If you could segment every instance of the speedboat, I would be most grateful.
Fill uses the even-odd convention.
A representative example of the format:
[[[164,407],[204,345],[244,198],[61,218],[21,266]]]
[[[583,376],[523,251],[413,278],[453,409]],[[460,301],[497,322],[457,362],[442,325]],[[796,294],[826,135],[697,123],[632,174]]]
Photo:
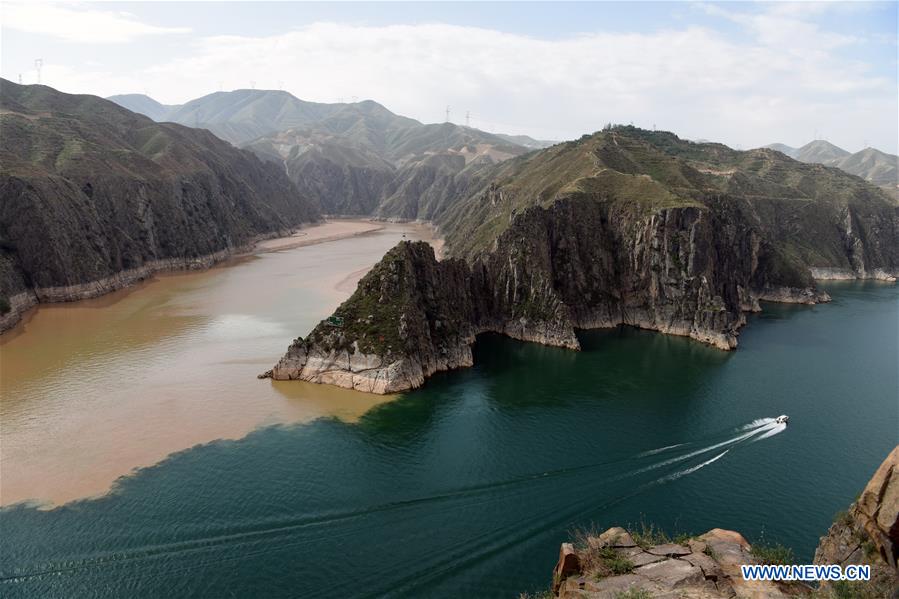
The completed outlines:
[[[789,416],[785,415],[781,415],[775,419],[775,423],[780,424],[787,424],[789,420]]]

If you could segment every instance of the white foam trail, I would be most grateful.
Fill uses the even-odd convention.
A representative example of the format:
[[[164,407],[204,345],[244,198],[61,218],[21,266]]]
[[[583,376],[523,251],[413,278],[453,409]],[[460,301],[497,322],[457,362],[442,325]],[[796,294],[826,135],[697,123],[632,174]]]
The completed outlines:
[[[771,437],[782,432],[787,429],[787,424],[783,423],[776,426],[765,432],[761,435],[754,439],[753,438],[753,442],[767,438]]]
[[[676,444],[667,446],[652,450],[646,451],[637,455],[636,457],[644,457],[657,454],[674,448],[681,447],[685,445],[685,443]]]
[[[765,425],[773,423],[775,420],[775,418],[763,418],[761,419],[757,419],[748,424],[741,427],[736,430],[747,430],[761,427]]]
[[[724,456],[730,450],[728,449],[708,460],[697,465],[675,473],[671,474],[659,479],[659,482],[666,482],[678,479],[694,472],[716,461]]]

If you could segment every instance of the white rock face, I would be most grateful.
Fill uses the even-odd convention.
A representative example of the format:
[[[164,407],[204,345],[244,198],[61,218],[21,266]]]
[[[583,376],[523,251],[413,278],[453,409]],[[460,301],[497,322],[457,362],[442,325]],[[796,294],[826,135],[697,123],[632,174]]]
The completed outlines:
[[[848,268],[826,267],[811,267],[809,270],[814,278],[820,280],[842,280],[869,279],[880,280],[890,282],[896,282],[898,273],[893,273],[881,268],[876,268],[870,271],[856,271]]]
[[[272,370],[271,377],[277,380],[302,380],[316,383],[329,384],[349,389],[378,394],[393,393],[421,387],[427,377],[437,372],[474,365],[470,345],[473,338],[467,343],[461,344],[447,355],[424,361],[411,357],[398,357],[394,360],[376,355],[347,350],[331,352],[326,354],[315,350],[308,355],[304,346],[293,344],[286,354]]]

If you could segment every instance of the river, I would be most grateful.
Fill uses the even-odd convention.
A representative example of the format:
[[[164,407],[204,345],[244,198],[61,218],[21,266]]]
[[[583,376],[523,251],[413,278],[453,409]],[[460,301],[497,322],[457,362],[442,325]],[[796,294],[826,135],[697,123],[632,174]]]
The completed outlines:
[[[0,506],[29,499],[50,506],[107,492],[117,479],[137,468],[153,465],[171,453],[220,438],[238,439],[264,423],[307,421],[327,414],[353,420],[385,398],[303,383],[291,384],[255,379],[281,357],[292,339],[307,332],[351,294],[359,277],[401,239],[424,239],[441,246],[432,229],[422,225],[339,220],[301,230],[297,236],[261,242],[254,253],[236,258],[205,271],[163,274],[139,285],[92,300],[37,306],[16,328],[0,336],[0,416],[2,423]]]
[[[303,333],[339,301],[340,282],[402,234],[397,229],[354,239],[259,255],[214,272],[165,277],[93,311],[106,316],[82,314],[29,350],[43,357],[30,384],[39,389],[4,412],[3,482],[35,453],[50,482],[40,501],[53,501],[58,507],[20,502],[0,509],[0,594],[7,597],[81,596],[86,597],[260,596],[275,597],[514,597],[521,591],[547,588],[560,543],[576,528],[652,523],[673,532],[702,532],[713,527],[737,529],[753,541],[781,542],[793,548],[799,561],[808,561],[837,511],[847,508],[896,441],[899,418],[899,286],[872,282],[828,283],[833,303],[815,306],[764,304],[764,312],[750,316],[736,352],[722,352],[687,339],[626,328],[581,333],[583,352],[574,352],[485,335],[475,345],[475,367],[435,376],[421,389],[387,399],[294,382],[257,381],[253,375],[269,366],[294,335]],[[135,461],[89,453],[127,454],[148,439],[155,446],[181,448],[116,481],[111,493],[73,501],[65,468],[90,479],[95,463]],[[83,357],[73,356],[69,335],[93,329],[101,320],[107,327],[80,340]],[[122,311],[129,301],[156,315],[142,323]],[[238,422],[217,440],[208,439],[221,422]],[[155,441],[170,426],[181,443]],[[13,452],[5,447],[10,436],[30,445]],[[36,332],[37,315],[29,321],[20,341]],[[770,422],[781,413],[792,417],[788,427]],[[182,429],[202,431],[194,444]],[[103,485],[89,484],[85,490],[95,495]]]

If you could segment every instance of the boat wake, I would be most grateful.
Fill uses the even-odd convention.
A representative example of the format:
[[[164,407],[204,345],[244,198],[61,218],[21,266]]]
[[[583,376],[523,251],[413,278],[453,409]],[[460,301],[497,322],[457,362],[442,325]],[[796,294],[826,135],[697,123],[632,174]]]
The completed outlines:
[[[421,555],[421,568],[400,572],[391,580],[371,580],[372,596],[413,594],[416,588],[464,564],[486,559],[542,534],[551,534],[591,513],[596,513],[660,486],[679,480],[719,461],[743,444],[757,442],[783,432],[787,426],[767,417],[723,433],[693,441],[664,446],[627,457],[540,472],[456,488],[424,496],[398,497],[392,501],[340,509],[297,513],[205,529],[202,533],[160,543],[100,552],[74,560],[37,564],[31,569],[0,573],[0,584],[19,584],[51,577],[87,574],[106,577],[127,568],[129,576],[139,578],[168,576],[172,570],[172,560],[177,556],[177,571],[192,571],[253,556],[265,555],[337,539],[348,540],[374,529],[406,527],[435,510],[460,523],[470,510],[497,512],[494,526],[476,532],[462,530],[454,537],[446,530],[447,539],[428,555]],[[533,506],[516,516],[504,507],[510,504]]]

